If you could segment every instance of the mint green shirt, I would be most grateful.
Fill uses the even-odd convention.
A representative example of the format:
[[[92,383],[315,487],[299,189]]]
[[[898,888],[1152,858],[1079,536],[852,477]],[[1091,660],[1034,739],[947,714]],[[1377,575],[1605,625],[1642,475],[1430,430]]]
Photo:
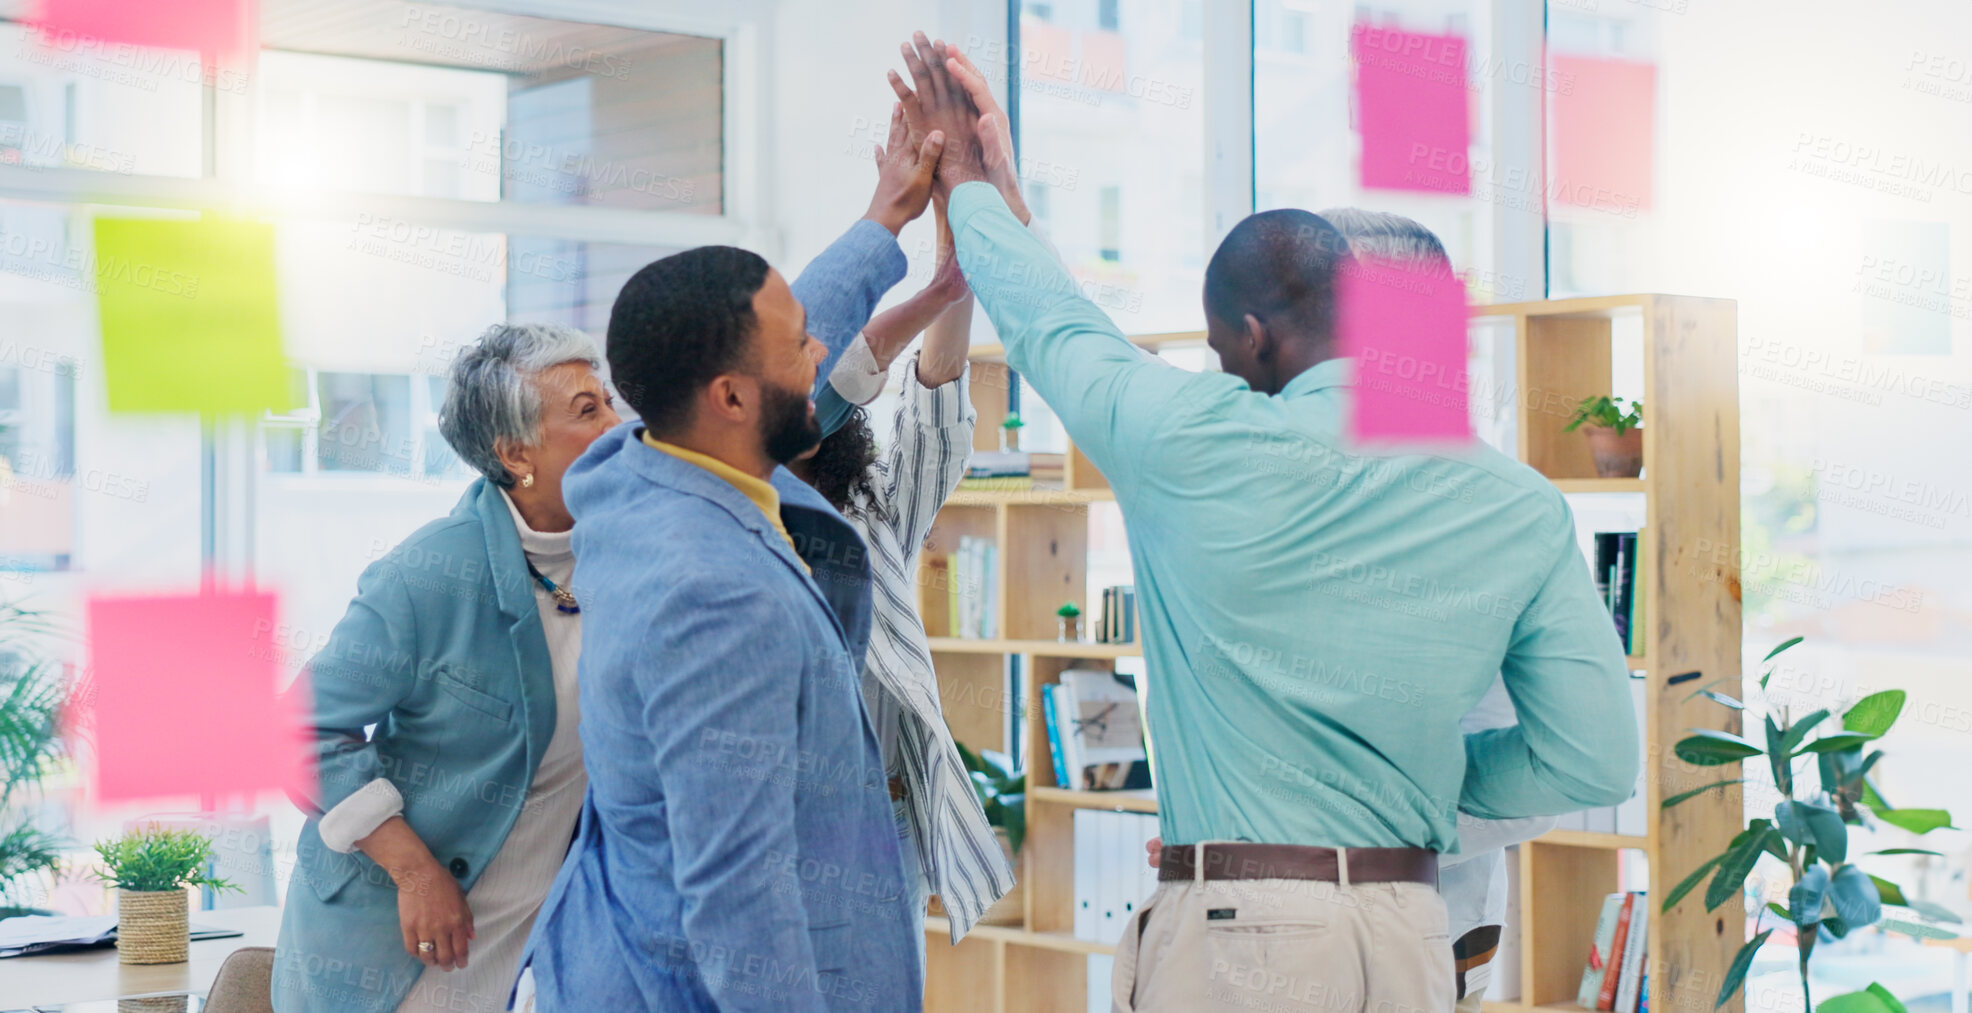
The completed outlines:
[[[1182,371],[1131,345],[984,182],[957,187],[949,208],[962,270],[1003,340],[1009,363],[1056,412],[1070,436],[1109,479],[1128,528],[1148,674],[1147,703],[1163,835],[1171,843],[1228,840],[1331,846],[1413,846],[1455,852],[1457,811],[1500,820],[1617,804],[1634,790],[1640,759],[1623,655],[1608,612],[1595,593],[1564,496],[1535,471],[1480,444],[1454,453],[1362,454],[1343,441],[1354,363],[1330,359],[1294,378],[1277,397],[1257,393],[1231,374]],[[1515,727],[1462,736],[1458,722],[1501,675],[1520,719]]]

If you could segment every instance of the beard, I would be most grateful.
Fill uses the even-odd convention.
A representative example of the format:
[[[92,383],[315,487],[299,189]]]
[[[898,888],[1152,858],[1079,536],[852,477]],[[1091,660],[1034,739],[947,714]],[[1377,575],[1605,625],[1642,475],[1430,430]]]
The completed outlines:
[[[809,399],[805,391],[790,391],[762,379],[761,384],[764,395],[761,436],[766,454],[778,464],[787,464],[818,444],[822,435],[819,421],[810,409]]]

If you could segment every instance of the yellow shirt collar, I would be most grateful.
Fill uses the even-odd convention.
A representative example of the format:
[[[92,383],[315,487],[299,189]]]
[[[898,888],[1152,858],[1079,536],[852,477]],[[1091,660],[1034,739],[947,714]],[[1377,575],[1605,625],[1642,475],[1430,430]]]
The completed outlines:
[[[642,430],[640,439],[650,447],[707,470],[736,488],[759,509],[774,529],[793,550],[794,543],[781,518],[779,492],[768,482],[746,473],[715,457],[655,439],[647,430]],[[795,556],[800,559],[798,549]]]

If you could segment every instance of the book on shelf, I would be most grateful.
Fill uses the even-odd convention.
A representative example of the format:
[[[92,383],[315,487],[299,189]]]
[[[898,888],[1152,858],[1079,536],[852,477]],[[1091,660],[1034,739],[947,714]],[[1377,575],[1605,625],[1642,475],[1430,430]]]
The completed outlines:
[[[1633,655],[1631,630],[1635,604],[1636,532],[1599,532],[1594,535],[1595,557],[1593,561],[1593,570],[1597,592],[1610,612],[1613,624],[1626,655]]]
[[[1056,784],[1066,787],[1072,784],[1068,776],[1068,769],[1062,749],[1062,737],[1059,733],[1061,710],[1056,701],[1059,684],[1046,684],[1042,688],[1043,717]]]
[[[1624,894],[1609,949],[1604,957],[1604,968],[1592,1009],[1603,1011],[1613,1011],[1622,957],[1625,952],[1635,903],[1635,894]]]
[[[958,487],[960,491],[997,492],[1016,492],[1029,491],[1035,488],[1035,480],[1029,476],[1003,476],[972,478],[962,478]]]
[[[1648,894],[1641,892],[1617,892],[1603,898],[1595,932],[1577,995],[1577,1003],[1584,1008],[1612,1013],[1638,1013],[1647,1006],[1647,979],[1645,975],[1649,914]]]
[[[1101,600],[1102,613],[1098,623],[1097,642],[1115,644],[1134,643],[1136,639],[1135,617],[1136,605],[1136,594],[1133,585],[1105,587]]]
[[[1026,479],[1030,484],[1018,488],[1061,488],[1065,477],[1066,454],[1015,450],[999,451],[974,451],[968,458],[966,472],[960,488],[1006,488],[1010,486],[978,486],[965,483],[996,480]]]
[[[991,538],[961,536],[958,547],[948,558],[947,565],[949,621],[951,636],[968,639],[991,639],[997,635],[997,546]]]
[[[1108,670],[1070,669],[1061,673],[1060,682],[1046,689],[1054,704],[1055,720],[1049,723],[1050,749],[1060,748],[1065,779],[1057,778],[1063,787],[1079,790],[1143,789],[1152,786],[1136,691],[1133,682]]]
[[[1645,964],[1649,905],[1647,893],[1637,892],[1633,896],[1630,925],[1619,973],[1613,1013],[1636,1013],[1642,996],[1641,979]]]

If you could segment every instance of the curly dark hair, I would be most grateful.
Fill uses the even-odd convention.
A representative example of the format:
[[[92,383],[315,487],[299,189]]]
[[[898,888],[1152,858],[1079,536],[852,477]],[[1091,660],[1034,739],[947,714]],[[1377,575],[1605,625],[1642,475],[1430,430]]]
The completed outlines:
[[[626,282],[613,306],[607,329],[607,358],[615,386],[655,436],[672,433],[688,424],[693,396],[716,376],[740,366],[757,323],[751,301],[767,279],[769,265],[755,253],[731,247],[705,246],[665,257],[643,267]]]
[[[842,426],[822,441],[816,454],[808,463],[808,482],[842,514],[869,517],[882,514],[873,479],[877,449],[866,411],[858,407],[853,409]]]

